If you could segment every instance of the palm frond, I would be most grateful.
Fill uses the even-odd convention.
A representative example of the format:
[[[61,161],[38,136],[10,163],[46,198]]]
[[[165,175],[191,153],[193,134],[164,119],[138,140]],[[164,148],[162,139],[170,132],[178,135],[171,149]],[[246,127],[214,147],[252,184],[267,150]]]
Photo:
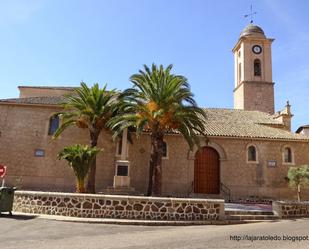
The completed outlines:
[[[54,138],[58,137],[65,129],[71,126],[76,125],[84,128],[88,127],[94,129],[100,130],[105,127],[106,122],[117,110],[118,106],[117,104],[118,100],[118,96],[116,96],[116,90],[114,89],[107,91],[107,83],[101,89],[98,83],[95,83],[90,89],[85,82],[81,82],[80,87],[75,89],[73,94],[65,95],[63,105],[64,111],[57,113],[52,115],[61,115],[62,119],[62,123],[54,135]],[[81,122],[85,124],[82,126],[77,125]]]
[[[161,65],[152,64],[151,67],[144,65],[144,70],[140,70],[138,74],[133,74],[129,80],[133,83],[133,87],[125,90],[119,97],[119,107],[117,115],[107,124],[118,134],[125,128],[132,127],[138,136],[145,130],[153,132],[152,128],[156,126],[156,131],[161,132],[165,132],[176,128],[188,142],[190,148],[195,144],[199,144],[199,136],[205,136],[205,131],[204,122],[206,118],[205,112],[197,106],[189,84],[186,78],[180,75],[175,75],[171,73],[173,66],[169,65],[165,68]]]

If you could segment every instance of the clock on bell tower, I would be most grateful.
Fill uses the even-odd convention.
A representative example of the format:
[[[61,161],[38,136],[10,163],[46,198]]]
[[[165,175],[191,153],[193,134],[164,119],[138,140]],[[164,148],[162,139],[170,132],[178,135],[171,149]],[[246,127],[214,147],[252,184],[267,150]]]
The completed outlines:
[[[235,77],[234,100],[234,109],[255,110],[269,113],[270,114],[274,114],[274,83],[272,80],[272,70],[271,49],[271,45],[274,39],[266,38],[263,30],[259,27],[250,23],[242,32],[238,41],[233,50],[234,55]]]

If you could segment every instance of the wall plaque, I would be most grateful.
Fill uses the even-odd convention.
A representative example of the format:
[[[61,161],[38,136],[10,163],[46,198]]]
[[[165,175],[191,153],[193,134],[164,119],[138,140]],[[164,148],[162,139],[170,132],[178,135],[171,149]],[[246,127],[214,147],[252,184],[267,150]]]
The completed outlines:
[[[268,162],[268,167],[276,167],[277,165],[277,161],[275,160],[271,160],[269,161]]]
[[[34,153],[34,156],[37,157],[45,157],[45,151],[41,149],[36,149]]]

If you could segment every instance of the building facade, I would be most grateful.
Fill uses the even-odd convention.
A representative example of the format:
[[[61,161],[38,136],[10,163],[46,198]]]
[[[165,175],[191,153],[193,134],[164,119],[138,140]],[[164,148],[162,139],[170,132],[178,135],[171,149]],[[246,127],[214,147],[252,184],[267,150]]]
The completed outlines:
[[[165,134],[165,154],[163,160],[163,196],[190,196],[201,197],[208,196],[230,198],[234,200],[249,198],[253,196],[263,199],[294,199],[296,191],[288,186],[287,175],[289,168],[309,163],[309,136],[305,133],[300,134],[291,132],[291,124],[292,116],[289,102],[283,110],[275,113],[274,98],[274,84],[272,78],[271,46],[273,39],[267,38],[260,27],[250,24],[245,28],[233,50],[235,63],[234,109],[205,108],[207,119],[205,123],[208,139],[201,138],[202,147],[190,151],[186,142],[177,132]],[[74,175],[64,161],[57,160],[57,153],[65,146],[78,143],[89,144],[88,131],[77,128],[69,128],[57,139],[53,140],[52,135],[60,121],[51,119],[51,115],[61,109],[60,104],[64,94],[73,92],[74,88],[66,87],[31,87],[21,86],[19,98],[0,100],[0,163],[8,166],[7,183],[26,189],[61,191],[72,191],[76,188]],[[99,138],[98,146],[104,149],[98,156],[96,182],[97,192],[112,193],[124,193],[145,194],[147,188],[150,153],[151,149],[149,133],[145,133],[138,139],[132,134],[132,143],[128,143],[126,131],[121,138],[113,142],[111,132],[103,131]],[[305,188],[304,197],[309,199],[309,191]]]

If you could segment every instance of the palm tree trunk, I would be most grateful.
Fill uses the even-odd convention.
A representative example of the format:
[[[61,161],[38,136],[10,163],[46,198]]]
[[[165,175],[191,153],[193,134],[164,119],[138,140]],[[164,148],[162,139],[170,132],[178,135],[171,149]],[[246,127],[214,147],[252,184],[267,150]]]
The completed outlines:
[[[301,186],[299,183],[297,186],[297,194],[298,202],[302,201],[301,200],[300,193],[301,195]]]
[[[89,172],[88,176],[86,189],[88,193],[95,193],[96,167],[96,156],[95,156],[92,161]],[[97,143],[99,135],[99,131],[96,129],[90,129],[90,147],[92,148],[98,145],[97,144]]]
[[[149,180],[151,179],[151,181],[149,181],[148,190],[148,195],[150,191],[151,188],[151,191],[152,195],[157,196],[161,196],[162,192],[162,163],[163,147],[163,143],[164,133],[162,132],[157,131],[153,131],[151,137],[152,150],[149,175]]]
[[[151,158],[149,165],[149,174],[148,183],[147,196],[151,196],[152,192],[153,184],[154,166],[153,159]],[[151,156],[152,158],[152,155]]]
[[[85,179],[77,179],[77,192],[80,193],[85,193],[84,180]]]
[[[87,193],[95,193],[95,184],[96,168],[96,159],[95,157],[91,164],[88,176],[86,190],[87,188]]]

